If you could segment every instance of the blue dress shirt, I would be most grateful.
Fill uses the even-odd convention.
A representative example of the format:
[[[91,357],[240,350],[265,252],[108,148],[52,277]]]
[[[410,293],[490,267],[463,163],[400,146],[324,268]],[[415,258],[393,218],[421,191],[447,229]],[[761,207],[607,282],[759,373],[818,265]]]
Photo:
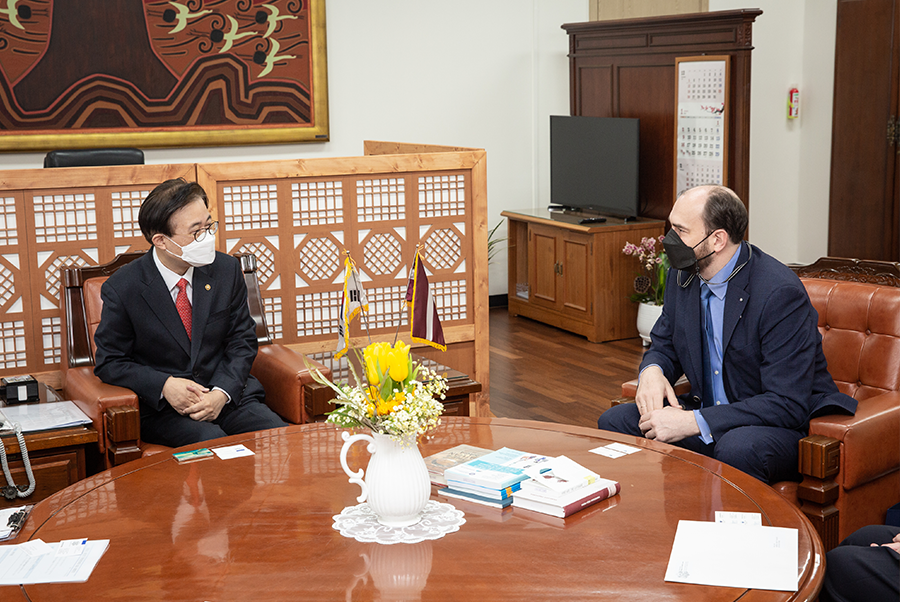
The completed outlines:
[[[703,406],[721,405],[729,403],[725,390],[722,372],[723,351],[722,346],[724,308],[728,285],[727,278],[732,274],[738,260],[740,245],[727,264],[721,269],[707,282],[702,284],[702,288],[708,286],[711,293],[709,300],[709,316],[706,315],[706,308],[701,305],[701,315],[703,320],[711,319],[712,323],[713,338],[711,342],[704,329],[703,338],[707,346],[707,351],[711,372],[710,376],[713,392],[704,392]],[[707,422],[703,417],[700,410],[694,410],[695,418],[701,432],[700,437],[703,442],[709,444],[714,441]],[[701,304],[704,299],[701,293]]]

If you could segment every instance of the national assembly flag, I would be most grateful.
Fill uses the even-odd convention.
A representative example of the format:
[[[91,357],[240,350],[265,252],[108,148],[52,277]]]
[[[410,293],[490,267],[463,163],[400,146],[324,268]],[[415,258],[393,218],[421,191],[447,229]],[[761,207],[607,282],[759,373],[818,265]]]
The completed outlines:
[[[433,295],[430,289],[426,274],[417,248],[412,273],[412,277],[409,282],[406,297],[407,305],[411,308],[410,333],[413,341],[425,343],[446,352],[446,346],[443,333]]]
[[[350,345],[350,339],[349,335],[350,323],[360,312],[368,313],[368,304],[355,264],[350,258],[348,253],[345,259],[345,274],[341,302],[341,308],[338,323],[338,330],[339,338],[335,358],[340,358],[345,354]]]

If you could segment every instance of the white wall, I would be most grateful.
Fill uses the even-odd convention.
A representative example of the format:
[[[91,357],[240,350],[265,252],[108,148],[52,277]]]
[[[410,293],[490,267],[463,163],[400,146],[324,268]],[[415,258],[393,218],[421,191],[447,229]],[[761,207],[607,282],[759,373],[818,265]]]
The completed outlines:
[[[489,226],[500,222],[503,209],[532,207],[538,197],[549,198],[549,114],[568,114],[568,40],[560,24],[588,20],[588,0],[460,0],[444,3],[403,0],[387,2],[361,2],[357,0],[326,0],[330,125],[330,142],[263,146],[145,149],[146,163],[230,161],[362,155],[362,141],[368,139],[479,147],[487,150]],[[41,167],[44,153],[0,154],[0,169]],[[501,252],[490,267],[490,294],[506,293],[506,254]]]
[[[828,219],[836,0],[758,0],[750,4],[740,0],[709,0],[709,11],[756,7],[764,11],[754,24],[751,82],[750,201],[750,241],[782,261],[807,263],[827,254]],[[799,120],[787,120],[787,92],[795,86],[801,91],[801,115]]]
[[[588,20],[588,0],[460,0],[450,3],[397,0],[385,3],[327,0],[327,26],[331,141],[324,143],[257,146],[145,149],[147,163],[224,161],[360,155],[364,139],[484,147],[488,155],[488,225],[498,224],[501,210],[541,206],[549,203],[549,115],[569,113],[567,37],[560,24]],[[784,262],[808,262],[826,254],[836,0],[758,0],[753,4],[765,11],[754,24],[752,70],[750,184],[752,241]],[[0,169],[41,167],[44,153],[0,154]],[[506,293],[506,254],[500,252],[490,267],[490,294]],[[802,112],[799,122],[786,119],[787,91],[796,84],[802,92]],[[710,11],[747,7],[743,0],[709,0]],[[505,223],[497,235],[505,236]]]
[[[804,18],[804,67],[801,88],[803,97],[799,126],[802,130],[801,159],[799,167],[800,187],[798,198],[799,225],[797,232],[797,253],[795,260],[800,263],[810,263],[827,254],[831,164],[831,149],[837,0],[807,0]]]

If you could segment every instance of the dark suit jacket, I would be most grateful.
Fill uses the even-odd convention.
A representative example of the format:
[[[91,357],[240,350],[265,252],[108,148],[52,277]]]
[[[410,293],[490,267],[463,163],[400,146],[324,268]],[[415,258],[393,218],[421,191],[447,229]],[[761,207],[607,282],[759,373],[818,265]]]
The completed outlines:
[[[818,414],[840,411],[855,413],[856,401],[838,391],[828,371],[817,326],[818,316],[801,281],[788,267],[754,247],[744,242],[740,248],[737,266],[748,262],[728,283],[723,320],[723,381],[730,404],[703,408],[701,412],[716,440],[727,431],[740,426],[774,426],[806,432],[810,418]],[[678,285],[678,272],[672,268],[668,274],[663,312],[651,333],[652,344],[642,359],[641,369],[652,364],[658,364],[672,384],[684,373],[691,384],[691,392],[679,400],[687,409],[699,409],[703,398],[702,354],[703,332],[700,309],[700,280],[696,276],[685,289]],[[680,276],[683,283],[689,274],[682,272]]]
[[[119,269],[104,284],[101,290],[103,305],[100,323],[94,337],[97,348],[95,374],[104,382],[129,388],[140,398],[142,414],[163,409],[167,403],[161,396],[164,383],[171,376],[191,379],[206,387],[219,387],[229,394],[233,403],[240,404],[253,397],[263,401],[264,393],[261,384],[248,374],[258,351],[255,324],[249,313],[246,286],[238,259],[217,252],[213,264],[193,269],[192,340],[188,337],[169,291],[154,262],[151,249],[142,257]]]

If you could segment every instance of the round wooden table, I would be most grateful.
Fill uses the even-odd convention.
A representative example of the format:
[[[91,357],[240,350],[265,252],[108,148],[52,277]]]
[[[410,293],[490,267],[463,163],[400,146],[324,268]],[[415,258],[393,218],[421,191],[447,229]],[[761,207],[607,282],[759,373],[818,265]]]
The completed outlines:
[[[48,543],[71,538],[110,539],[109,548],[86,583],[32,585],[0,588],[0,598],[37,602],[91,600],[235,601],[240,600],[598,600],[773,601],[814,599],[820,589],[824,566],[822,544],[807,519],[772,489],[733,468],[694,453],[650,441],[579,427],[507,419],[444,418],[442,426],[420,446],[424,456],[463,443],[494,449],[503,447],[554,456],[563,454],[623,486],[620,495],[563,520],[515,508],[501,510],[433,495],[433,499],[450,503],[465,512],[465,525],[439,539],[415,544],[380,545],[348,539],[332,528],[334,515],[355,504],[360,487],[349,483],[339,464],[340,431],[329,424],[311,424],[217,440],[216,445],[243,443],[257,455],[225,461],[214,458],[179,466],[168,453],[141,459],[75,484],[37,505],[16,542],[39,537]],[[679,520],[711,521],[716,510],[762,513],[762,524],[799,529],[799,592],[755,591],[664,582],[664,575]],[[614,441],[640,446],[643,451],[613,460],[587,451]],[[349,456],[351,466],[365,466],[368,456],[364,445],[355,445]]]

